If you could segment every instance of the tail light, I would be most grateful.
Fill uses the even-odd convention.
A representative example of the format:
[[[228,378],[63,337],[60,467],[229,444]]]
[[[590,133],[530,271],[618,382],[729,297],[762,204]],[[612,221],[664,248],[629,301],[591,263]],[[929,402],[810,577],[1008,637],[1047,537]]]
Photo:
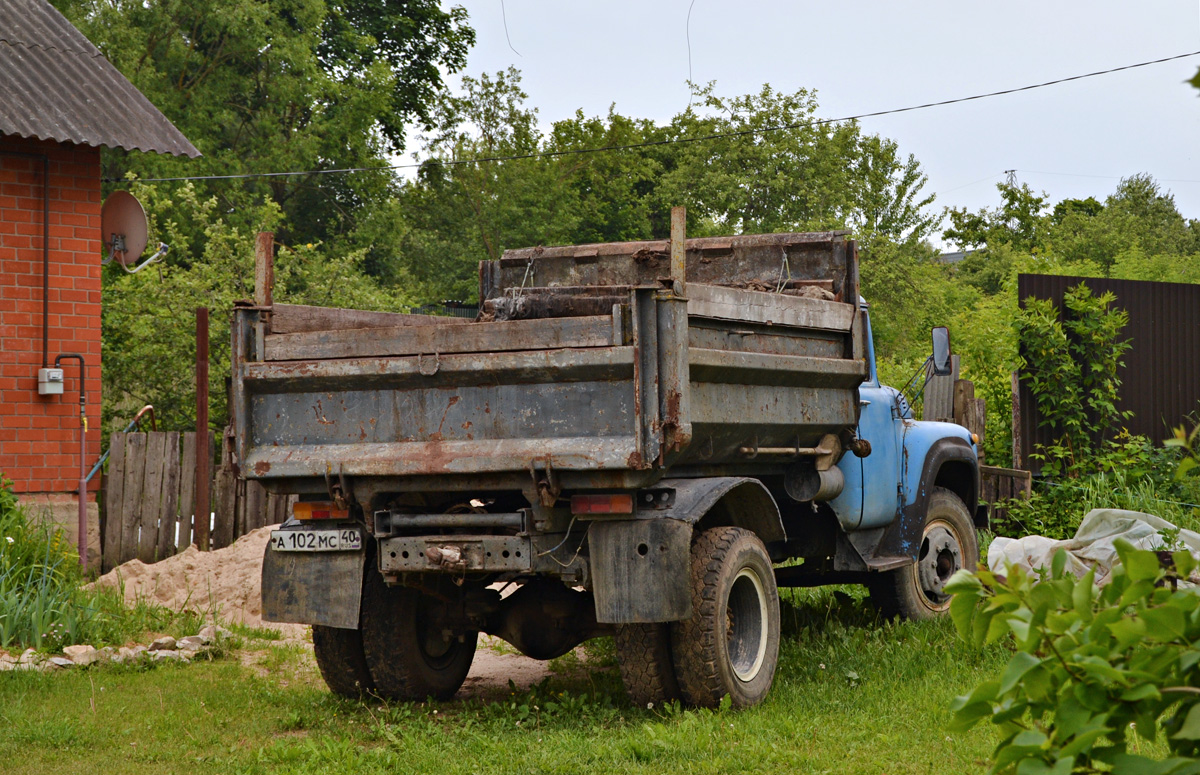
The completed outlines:
[[[571,496],[571,510],[573,514],[632,514],[634,510],[633,494],[627,493],[619,494],[597,494],[575,495]]]
[[[293,505],[293,516],[298,520],[340,520],[349,519],[350,514],[348,509],[340,509],[332,502],[298,502]]]

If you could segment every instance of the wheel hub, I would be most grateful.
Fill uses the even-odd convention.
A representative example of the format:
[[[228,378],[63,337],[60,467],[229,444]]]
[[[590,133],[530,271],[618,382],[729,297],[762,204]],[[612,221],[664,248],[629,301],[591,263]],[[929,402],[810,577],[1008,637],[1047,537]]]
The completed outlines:
[[[730,589],[726,610],[726,640],[729,659],[734,673],[740,681],[749,682],[758,675],[765,660],[768,637],[768,608],[765,590],[760,579],[751,569],[743,568],[734,579]]]
[[[956,571],[962,568],[962,550],[959,541],[952,531],[944,525],[934,524],[926,532],[917,564],[918,576],[922,592],[929,601],[939,605],[945,603],[950,597],[943,592],[945,585]]]

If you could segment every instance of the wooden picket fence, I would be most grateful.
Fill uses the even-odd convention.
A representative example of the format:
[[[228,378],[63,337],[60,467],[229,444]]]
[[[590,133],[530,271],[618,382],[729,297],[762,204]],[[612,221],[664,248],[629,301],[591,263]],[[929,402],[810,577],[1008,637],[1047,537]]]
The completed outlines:
[[[108,470],[102,481],[101,546],[103,572],[134,558],[149,563],[169,557],[192,545],[195,535],[196,433],[152,432],[148,433],[114,433],[111,438]],[[210,549],[221,549],[256,528],[285,521],[291,506],[291,498],[269,494],[256,482],[239,479],[234,473],[230,440],[225,437],[221,446],[221,457],[209,483],[212,512],[209,516]],[[209,449],[214,449],[214,437],[210,431]]]

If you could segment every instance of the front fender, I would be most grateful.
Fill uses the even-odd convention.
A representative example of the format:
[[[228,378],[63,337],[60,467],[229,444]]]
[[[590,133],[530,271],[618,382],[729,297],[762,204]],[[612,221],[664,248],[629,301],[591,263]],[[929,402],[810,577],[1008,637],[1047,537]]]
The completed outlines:
[[[916,460],[907,444],[905,450],[910,468],[905,477],[907,502],[895,519],[886,529],[874,553],[877,556],[905,556],[915,560],[919,552],[927,507],[935,487],[942,486],[953,491],[963,499],[969,513],[974,513],[978,502],[979,486],[978,455],[965,428],[947,423],[929,423],[929,425],[947,426],[958,430],[951,435],[945,435],[930,444],[919,466],[911,466]]]

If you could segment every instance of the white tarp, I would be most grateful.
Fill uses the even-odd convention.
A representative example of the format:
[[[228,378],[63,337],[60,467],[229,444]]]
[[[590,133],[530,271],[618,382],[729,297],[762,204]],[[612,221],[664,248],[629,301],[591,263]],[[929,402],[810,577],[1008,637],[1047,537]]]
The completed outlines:
[[[1168,547],[1161,533],[1178,531],[1178,542],[1187,547],[1192,554],[1200,558],[1200,533],[1180,529],[1163,519],[1146,513],[1111,509],[1094,509],[1084,517],[1074,538],[1067,540],[1055,540],[1040,536],[1028,536],[1018,539],[996,537],[988,548],[987,567],[997,574],[1007,574],[1006,565],[1019,565],[1029,571],[1045,568],[1049,572],[1054,554],[1061,548],[1067,551],[1067,569],[1081,578],[1089,568],[1096,567],[1096,583],[1103,583],[1118,559],[1113,543],[1116,539],[1123,539],[1139,549],[1160,550]]]

